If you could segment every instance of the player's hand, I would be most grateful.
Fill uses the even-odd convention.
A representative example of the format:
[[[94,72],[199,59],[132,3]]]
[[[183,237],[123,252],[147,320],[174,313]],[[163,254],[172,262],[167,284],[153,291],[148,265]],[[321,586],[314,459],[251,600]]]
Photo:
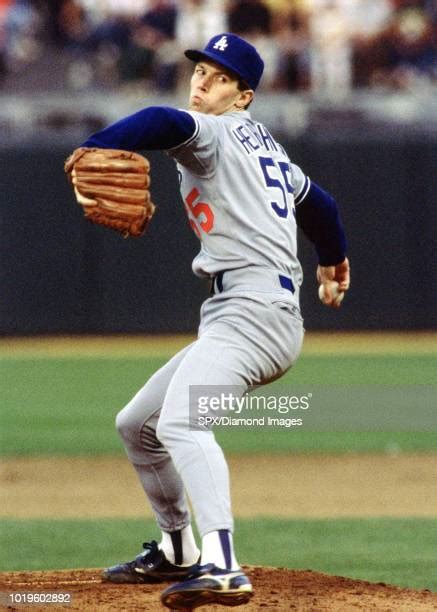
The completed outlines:
[[[345,258],[345,260],[335,266],[323,266],[319,265],[317,269],[317,278],[319,285],[323,285],[323,291],[324,297],[323,302],[324,304],[333,308],[339,308],[345,293],[349,289],[350,283],[350,267],[348,258]]]

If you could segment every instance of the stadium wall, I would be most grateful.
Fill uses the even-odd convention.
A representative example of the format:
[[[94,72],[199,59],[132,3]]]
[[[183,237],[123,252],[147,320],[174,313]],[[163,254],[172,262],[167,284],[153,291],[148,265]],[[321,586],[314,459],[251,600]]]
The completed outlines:
[[[106,229],[94,226],[83,219],[63,172],[63,160],[76,144],[62,139],[62,144],[22,144],[0,148],[2,193],[0,262],[2,281],[2,297],[0,309],[0,334],[7,335],[50,333],[163,333],[192,332],[197,328],[200,304],[209,292],[206,284],[191,273],[191,261],[197,251],[198,244],[188,225],[178,191],[177,175],[172,161],[161,153],[147,153],[152,163],[152,194],[158,210],[147,234],[141,238],[126,240]],[[302,309],[307,329],[428,329],[437,327],[434,302],[437,273],[434,243],[437,214],[433,192],[437,138],[423,134],[388,132],[365,133],[340,129],[281,138],[292,160],[337,198],[347,232],[352,270],[352,288],[339,312],[321,307],[317,297],[315,275],[316,261],[313,249],[304,236],[300,236],[300,253],[305,275],[302,293]]]

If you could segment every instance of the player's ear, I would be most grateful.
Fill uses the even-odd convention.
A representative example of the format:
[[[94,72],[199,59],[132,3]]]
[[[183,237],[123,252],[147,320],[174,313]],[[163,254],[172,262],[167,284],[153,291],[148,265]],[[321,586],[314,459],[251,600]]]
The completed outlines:
[[[254,91],[250,89],[244,89],[246,90],[239,91],[239,95],[237,100],[235,104],[236,107],[242,110],[247,108],[251,103],[253,99],[254,95]]]

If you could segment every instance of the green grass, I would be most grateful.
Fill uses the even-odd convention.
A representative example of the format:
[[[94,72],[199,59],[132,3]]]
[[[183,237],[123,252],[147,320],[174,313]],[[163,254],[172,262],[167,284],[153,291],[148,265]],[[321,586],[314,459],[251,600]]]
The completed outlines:
[[[0,377],[2,381],[2,395],[0,419],[0,453],[4,455],[35,455],[46,454],[87,455],[123,453],[122,448],[114,428],[115,415],[144,383],[152,373],[164,363],[163,359],[119,358],[87,358],[53,358],[5,358],[0,361]],[[282,429],[256,431],[228,428],[217,436],[226,452],[287,452],[412,451],[428,451],[437,449],[437,431],[387,432],[314,432]],[[306,356],[301,358],[296,367],[280,380],[281,385],[296,384],[300,386],[329,385],[369,385],[434,385],[437,358],[431,355],[395,356],[349,356]]]
[[[384,582],[413,588],[437,590],[435,567],[437,563],[437,519],[366,519],[306,520],[240,519],[236,521],[235,543],[240,562],[298,569],[307,569],[376,582]],[[51,520],[4,520],[0,522],[0,571],[97,567],[102,567],[133,558],[139,551],[142,541],[160,537],[154,521],[131,520]]]
[[[2,392],[0,415],[0,453],[4,455],[76,455],[125,454],[114,428],[115,414],[165,361],[157,358],[5,358],[0,361]],[[241,562],[321,571],[373,581],[437,590],[435,568],[437,561],[437,519],[365,519],[303,520],[241,519],[236,521],[236,544]],[[141,541],[159,536],[154,521],[128,520],[6,520],[0,520],[0,570],[23,570],[105,566],[134,556]],[[243,430],[229,428],[217,433],[219,440],[226,452],[269,453],[294,452],[437,451],[437,431],[314,432],[282,429],[266,430]],[[302,356],[294,369],[280,380],[281,385],[337,385],[347,387],[353,385],[388,385],[406,387],[435,384],[437,356],[425,355],[394,355]]]

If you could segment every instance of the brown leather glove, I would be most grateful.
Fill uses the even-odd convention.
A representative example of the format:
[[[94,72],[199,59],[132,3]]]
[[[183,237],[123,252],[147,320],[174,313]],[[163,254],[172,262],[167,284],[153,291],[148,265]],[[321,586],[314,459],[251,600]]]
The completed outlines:
[[[107,226],[121,233],[124,237],[133,236],[139,236],[143,234],[155,211],[155,207],[150,198],[150,165],[147,159],[136,153],[122,150],[79,147],[66,160],[64,168],[74,188],[77,201],[82,207],[85,215],[90,221]]]

